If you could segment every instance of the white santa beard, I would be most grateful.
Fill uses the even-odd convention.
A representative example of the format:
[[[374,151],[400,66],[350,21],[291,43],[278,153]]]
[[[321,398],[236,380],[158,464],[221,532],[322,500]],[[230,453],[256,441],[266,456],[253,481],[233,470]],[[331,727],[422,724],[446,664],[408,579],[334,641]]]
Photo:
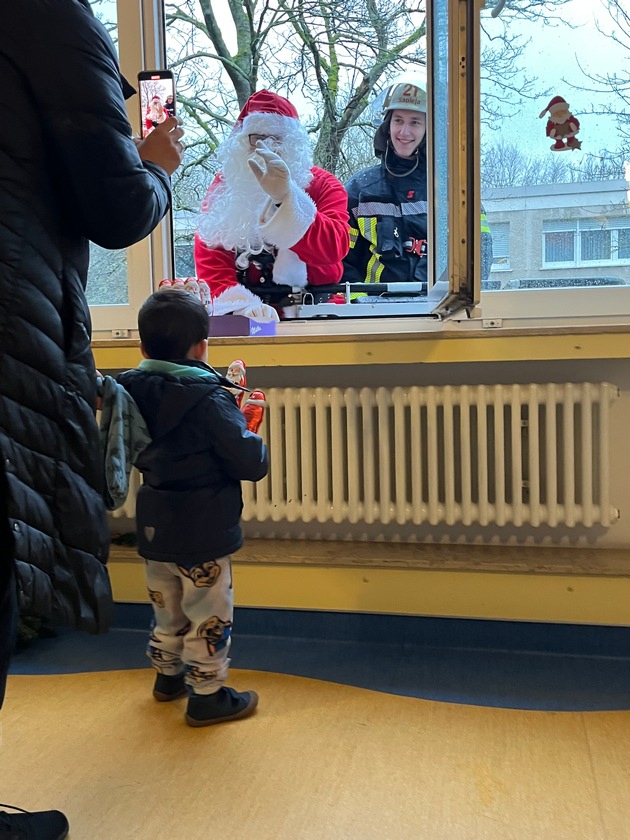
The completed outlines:
[[[260,220],[263,210],[269,199],[246,162],[254,153],[249,144],[246,132],[248,127],[244,131],[233,134],[223,144],[218,155],[222,165],[222,181],[210,198],[208,210],[201,215],[198,226],[198,233],[202,241],[210,247],[222,247],[227,250],[233,250],[238,254],[237,263],[238,268],[246,268],[249,263],[249,257],[273,248],[273,243],[266,243],[260,231]],[[283,126],[285,135],[281,144],[273,144],[273,148],[285,161],[295,184],[303,188],[312,180],[311,170],[312,162],[308,145],[302,150],[305,141],[301,135],[304,130],[298,121],[288,120]],[[265,118],[278,116],[264,114]]]
[[[268,199],[249,167],[246,158],[240,170],[233,166],[230,174],[223,173],[223,180],[211,197],[209,209],[201,218],[198,230],[201,239],[211,247],[219,246],[229,250],[251,254],[258,254],[267,247],[260,232],[260,215]]]

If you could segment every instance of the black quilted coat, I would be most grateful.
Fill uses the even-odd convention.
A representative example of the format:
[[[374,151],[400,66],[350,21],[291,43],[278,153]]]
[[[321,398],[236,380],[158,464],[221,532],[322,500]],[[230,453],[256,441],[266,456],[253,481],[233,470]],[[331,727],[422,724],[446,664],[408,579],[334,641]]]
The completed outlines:
[[[114,47],[107,33],[82,0],[23,0],[2,3],[0,27],[0,75],[2,94],[0,142],[0,452],[8,480],[9,522],[14,536],[19,606],[54,621],[97,633],[107,629],[111,608],[111,592],[106,566],[109,536],[101,494],[102,479],[95,419],[95,374],[90,345],[90,318],[84,292],[88,265],[88,239],[106,248],[124,248],[147,236],[168,210],[170,195],[168,176],[158,165],[142,164],[130,134]]]

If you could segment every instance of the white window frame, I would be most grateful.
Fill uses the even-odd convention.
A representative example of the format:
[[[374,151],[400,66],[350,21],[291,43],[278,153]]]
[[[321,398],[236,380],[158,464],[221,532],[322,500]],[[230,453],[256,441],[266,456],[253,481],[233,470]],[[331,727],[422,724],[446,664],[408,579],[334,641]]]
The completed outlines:
[[[169,213],[152,235],[126,250],[128,301],[126,305],[99,305],[90,307],[94,338],[110,337],[117,331],[123,330],[132,331],[137,329],[137,314],[143,302],[164,277],[172,276],[171,244]],[[163,6],[159,0],[117,0],[118,40],[121,72],[135,88],[138,71],[164,66]],[[136,96],[127,101],[127,112],[134,134],[138,135],[140,130],[138,101]]]
[[[618,252],[619,231],[623,229],[630,230],[630,219],[627,225],[614,224],[625,217],[610,217],[605,228],[593,226],[593,223],[580,217],[571,220],[574,226],[571,230],[567,230],[567,222],[558,226],[558,230],[553,229],[553,220],[543,220],[543,225],[548,224],[551,228],[542,231],[542,260],[541,269],[608,267],[630,266],[630,257],[621,258],[613,256],[609,259],[597,260],[583,260],[582,255],[582,233],[603,229],[609,231],[611,235],[611,242],[610,251],[613,255]],[[549,261],[545,260],[546,248],[546,236],[551,233],[574,233],[574,261]]]

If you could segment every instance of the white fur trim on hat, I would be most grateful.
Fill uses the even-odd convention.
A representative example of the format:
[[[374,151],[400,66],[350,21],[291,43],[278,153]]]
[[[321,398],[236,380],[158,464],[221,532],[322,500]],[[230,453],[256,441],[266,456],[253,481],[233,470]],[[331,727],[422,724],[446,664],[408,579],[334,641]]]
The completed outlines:
[[[271,135],[277,135],[281,141],[285,134],[293,128],[298,121],[294,118],[275,113],[255,112],[246,116],[241,123],[240,133],[248,134],[253,133]]]
[[[563,97],[557,96],[552,98],[546,108],[539,114],[539,118],[543,118],[548,110],[551,115],[561,110],[569,110],[570,106]]]

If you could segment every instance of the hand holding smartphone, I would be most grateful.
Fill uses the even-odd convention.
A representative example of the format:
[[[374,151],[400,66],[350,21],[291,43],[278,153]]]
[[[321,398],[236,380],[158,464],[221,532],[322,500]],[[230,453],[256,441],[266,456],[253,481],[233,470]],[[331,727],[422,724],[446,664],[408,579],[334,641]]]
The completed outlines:
[[[160,124],[176,113],[175,88],[173,73],[169,70],[151,70],[138,73],[138,84],[139,88],[141,137],[145,138]]]

